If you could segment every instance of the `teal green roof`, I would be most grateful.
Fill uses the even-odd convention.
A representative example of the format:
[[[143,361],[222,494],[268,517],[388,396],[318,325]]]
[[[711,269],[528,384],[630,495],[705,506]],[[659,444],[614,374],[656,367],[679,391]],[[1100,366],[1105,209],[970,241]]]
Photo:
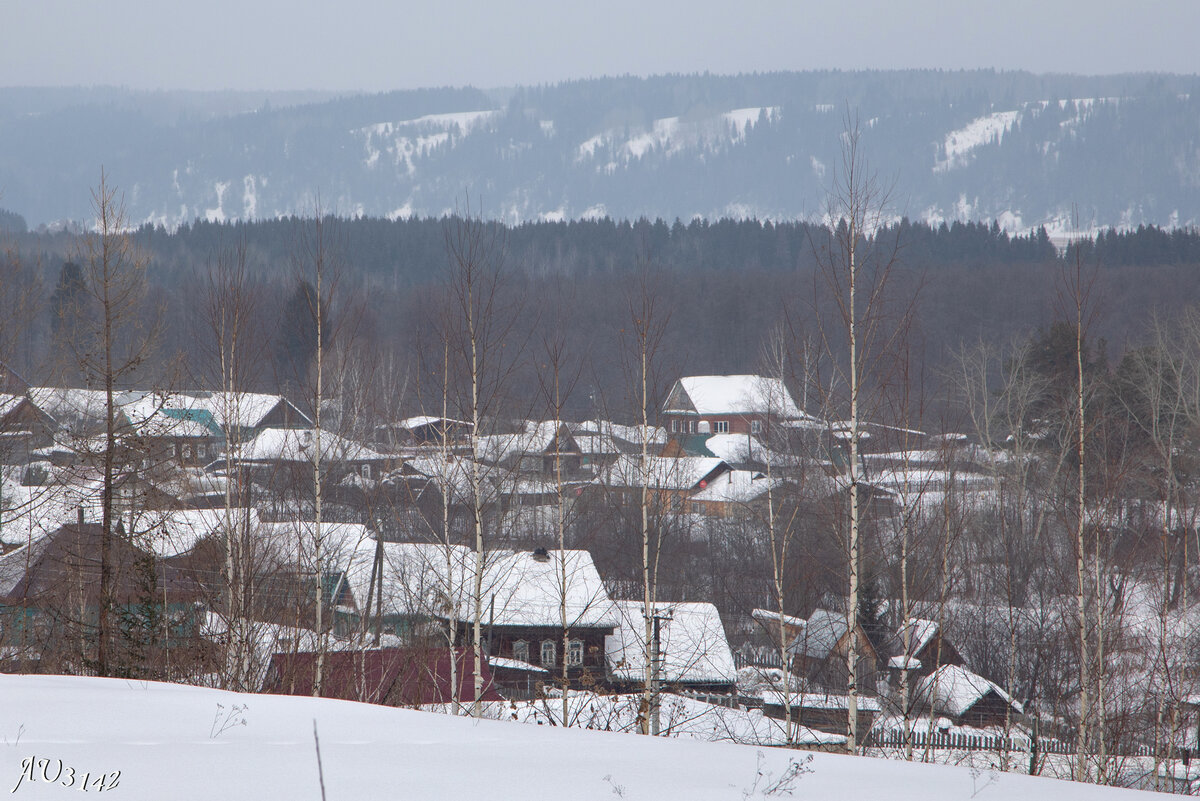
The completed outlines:
[[[223,432],[216,422],[210,410],[205,409],[169,408],[163,408],[160,413],[172,419],[199,422],[217,436],[222,436]]]
[[[707,441],[713,434],[691,434],[679,437],[679,440],[682,450],[689,455],[708,457],[720,457],[707,448]]]

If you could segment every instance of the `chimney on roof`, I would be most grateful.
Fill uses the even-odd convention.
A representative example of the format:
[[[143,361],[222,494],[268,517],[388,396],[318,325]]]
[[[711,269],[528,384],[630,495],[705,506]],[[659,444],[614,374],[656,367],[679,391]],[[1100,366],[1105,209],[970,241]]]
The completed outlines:
[[[533,552],[532,556],[535,561],[542,562],[549,562],[549,557],[547,549],[543,547],[538,547]]]

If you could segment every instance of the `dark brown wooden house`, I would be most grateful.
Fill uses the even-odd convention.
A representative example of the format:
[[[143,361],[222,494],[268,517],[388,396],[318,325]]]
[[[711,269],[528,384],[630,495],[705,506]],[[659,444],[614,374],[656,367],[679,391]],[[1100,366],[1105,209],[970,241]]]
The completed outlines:
[[[0,557],[0,644],[35,655],[41,669],[69,672],[85,670],[96,663],[100,624],[103,527],[97,524],[71,524]],[[109,627],[108,669],[131,675],[154,676],[170,651],[171,662],[177,667],[189,661],[204,662],[211,650],[198,634],[207,593],[185,570],[133,544],[119,525],[107,543],[110,582],[107,600]]]
[[[474,701],[474,652],[469,648],[420,648],[412,647],[330,652],[325,655],[320,697],[349,700],[398,707],[418,707],[424,705]],[[313,695],[317,654],[310,652],[274,654],[261,691],[267,693],[307,696]],[[501,701],[485,656],[480,672],[484,689],[482,701]],[[451,658],[454,664],[457,682],[452,681]]]
[[[836,691],[846,686],[848,679],[847,657],[850,645],[850,634],[845,613],[816,609],[806,621],[803,629],[787,648],[793,662],[792,670],[819,686]],[[879,657],[861,625],[856,624],[859,656],[857,670],[858,686],[867,691],[876,686],[876,667]]]

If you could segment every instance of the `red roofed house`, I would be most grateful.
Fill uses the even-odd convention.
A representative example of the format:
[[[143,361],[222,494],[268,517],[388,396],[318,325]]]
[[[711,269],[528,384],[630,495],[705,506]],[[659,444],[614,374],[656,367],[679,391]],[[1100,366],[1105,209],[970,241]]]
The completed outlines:
[[[754,375],[727,375],[723,376],[695,376],[680,378],[675,382],[662,407],[663,423],[671,435],[702,434],[765,434],[769,422],[804,419],[808,417],[797,405],[782,380]]]

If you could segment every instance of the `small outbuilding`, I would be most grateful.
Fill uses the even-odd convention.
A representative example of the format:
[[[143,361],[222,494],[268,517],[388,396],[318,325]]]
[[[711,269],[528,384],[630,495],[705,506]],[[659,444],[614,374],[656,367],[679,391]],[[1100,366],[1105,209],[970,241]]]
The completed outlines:
[[[951,718],[955,725],[983,728],[994,726],[1000,726],[1023,715],[1023,707],[995,683],[976,674],[961,665],[943,665],[919,682],[914,692],[915,703],[929,707],[933,713]]]

